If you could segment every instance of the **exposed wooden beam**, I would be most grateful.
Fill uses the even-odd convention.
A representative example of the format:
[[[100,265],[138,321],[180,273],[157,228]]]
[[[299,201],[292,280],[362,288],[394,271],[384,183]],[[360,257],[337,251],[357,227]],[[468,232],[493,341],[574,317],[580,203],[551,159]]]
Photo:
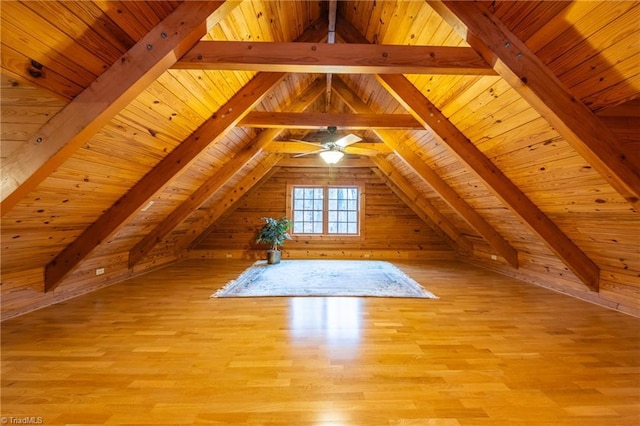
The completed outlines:
[[[336,40],[336,36],[335,32],[336,30],[337,8],[337,0],[328,0],[328,12],[327,10],[328,17],[328,32],[327,43],[334,44]]]
[[[371,158],[344,158],[337,163],[330,165],[317,156],[313,156],[309,157],[297,158],[287,157],[283,158],[278,164],[278,167],[297,168],[330,168],[334,169],[339,168],[353,168],[372,167],[373,165]]]
[[[496,166],[462,133],[407,79],[400,75],[380,75],[376,78],[395,98],[439,140],[453,152],[461,162],[465,165],[516,215],[564,262],[566,266],[592,290],[597,291],[599,287],[599,267],[570,239]]]
[[[640,99],[633,99],[622,104],[611,107],[605,109],[599,110],[596,114],[599,118],[606,117],[632,117],[636,119],[640,119]]]
[[[276,166],[283,157],[283,154],[270,153],[246,176],[232,189],[226,194],[222,201],[218,203],[209,210],[205,217],[195,223],[191,224],[190,233],[183,237],[176,244],[177,250],[180,251],[197,246],[206,236],[211,230],[216,221],[225,214],[231,214],[237,207],[239,202],[252,190],[257,187],[275,173],[279,169]]]
[[[183,55],[189,49],[206,34],[208,29],[227,15],[229,11],[239,3],[235,1],[212,1],[208,2],[185,2],[155,27],[61,111],[53,117],[37,131],[23,148],[14,152],[3,164],[1,193],[3,200],[0,208],[2,216],[8,212],[57,168],[61,165],[82,145]]]
[[[454,225],[436,208],[416,190],[414,186],[405,179],[389,161],[382,157],[374,157],[373,160],[377,167],[393,184],[397,186],[404,195],[409,199],[411,204],[414,204],[429,217],[429,219],[449,237],[455,242],[460,251],[468,253],[473,252],[473,244],[467,237],[460,233]]]
[[[280,133],[282,129],[270,129],[259,133],[248,146],[223,165],[221,169],[204,182],[192,195],[184,201],[129,251],[129,267],[132,268],[160,242],[168,235],[195,210],[220,189],[240,170],[248,164]],[[318,78],[299,96],[286,108],[290,111],[302,111],[314,102],[324,91],[323,82]]]
[[[207,200],[213,194],[229,182],[239,170],[243,168],[261,152],[262,148],[261,144],[255,144],[240,152],[229,161],[224,164],[222,168],[206,181],[193,193],[165,218],[161,222],[130,250],[129,255],[129,268],[132,268],[181,223],[195,210]]]
[[[610,185],[638,210],[640,210],[640,171],[633,163],[622,145],[614,135],[585,104],[575,97],[570,91],[529,48],[480,2],[469,2],[430,0],[428,2],[488,63],[492,64],[497,73],[503,78],[547,120],[584,159],[608,181]]]
[[[335,34],[336,29],[337,7],[337,0],[329,0],[328,15],[328,32],[327,43],[334,44],[336,39]],[[325,103],[325,107],[324,112],[328,112],[330,109],[331,101],[332,85],[332,81],[333,75],[329,72],[326,76],[326,80]]]
[[[377,114],[371,113],[353,114],[277,112],[259,111],[253,111],[241,120],[238,126],[257,128],[278,128],[301,129],[325,129],[329,126],[335,126],[339,129],[362,130],[376,129],[425,129],[411,114]]]
[[[245,114],[262,100],[271,89],[285,77],[285,73],[259,73],[239,91],[216,113],[170,153],[153,169],[92,224],[75,240],[61,252],[47,266],[45,272],[45,291],[51,291],[63,279],[102,242],[107,239],[128,222],[150,198],[167,186],[176,175],[190,166],[204,150],[217,141],[229,130],[234,127]]]
[[[215,41],[201,41],[172,66],[179,69],[208,69],[282,71],[305,73],[366,74],[376,73],[439,74],[465,74],[492,75],[496,72],[472,49],[464,47],[432,46],[414,46],[396,45],[303,43]]]
[[[472,207],[454,190],[443,180],[438,176],[436,172],[432,169],[412,151],[408,149],[391,136],[388,131],[382,131],[381,137],[416,174],[425,182],[455,211],[477,232],[482,236],[489,245],[513,267],[517,269],[519,265],[517,250],[508,242]]]
[[[179,173],[187,168],[204,150],[224,136],[227,131],[234,127],[250,110],[254,108],[273,87],[285,77],[286,73],[259,73],[241,89],[217,112],[168,155],[96,221],[91,224],[82,234],[61,252],[45,267],[45,291],[50,291],[102,242],[110,237],[129,221],[148,200],[165,187]],[[326,20],[319,19],[308,27],[298,40],[304,42],[315,42],[322,39],[326,33]]]
[[[400,200],[405,204],[426,224],[434,231],[434,233],[444,241],[455,251],[460,252],[464,252],[464,250],[437,225],[432,220],[418,204],[401,190],[386,174],[376,166],[371,168],[372,172],[385,183]]]
[[[393,131],[373,129],[381,140],[392,149],[425,182],[480,235],[484,238],[487,243],[513,267],[518,269],[518,253],[494,228],[453,189],[413,151],[399,140]],[[355,113],[370,113],[370,109],[341,79],[334,79],[334,88],[337,94]]]
[[[292,141],[273,141],[264,149],[272,152],[276,152],[288,154],[296,154],[315,152],[322,148],[320,144],[315,144]],[[369,156],[377,154],[382,154],[382,155],[391,153],[392,151],[389,147],[382,143],[360,142],[350,145],[347,150],[347,153],[359,155],[359,153],[354,151],[358,151],[359,148],[376,151],[371,153],[361,154]]]

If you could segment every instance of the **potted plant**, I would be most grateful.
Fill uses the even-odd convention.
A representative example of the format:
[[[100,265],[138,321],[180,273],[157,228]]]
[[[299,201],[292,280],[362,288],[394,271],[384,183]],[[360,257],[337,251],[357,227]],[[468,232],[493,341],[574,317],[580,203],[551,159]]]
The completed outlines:
[[[265,223],[258,232],[256,242],[261,243],[268,244],[270,248],[267,251],[267,264],[276,264],[280,262],[281,256],[281,252],[278,247],[283,245],[286,239],[292,239],[288,232],[291,228],[292,222],[285,217],[278,219],[267,217],[262,217]]]

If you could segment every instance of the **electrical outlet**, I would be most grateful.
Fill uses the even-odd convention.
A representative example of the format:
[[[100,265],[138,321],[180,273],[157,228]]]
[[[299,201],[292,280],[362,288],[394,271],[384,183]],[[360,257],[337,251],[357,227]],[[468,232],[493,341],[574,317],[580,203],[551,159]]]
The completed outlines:
[[[97,275],[101,275],[104,274],[105,270],[104,268],[98,268],[95,270],[95,274]]]
[[[497,256],[495,255],[491,255],[491,259],[493,260],[497,260]]]
[[[370,258],[371,254],[369,253],[365,253],[364,256],[364,258]]]
[[[226,258],[231,258],[233,257],[232,253],[227,253],[226,256]]]

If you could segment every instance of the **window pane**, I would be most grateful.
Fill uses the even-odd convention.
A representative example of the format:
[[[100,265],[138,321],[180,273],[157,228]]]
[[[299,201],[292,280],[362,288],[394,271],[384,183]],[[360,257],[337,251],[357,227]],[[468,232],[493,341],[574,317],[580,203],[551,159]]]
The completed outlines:
[[[329,200],[328,211],[328,233],[358,234],[358,189],[355,187],[336,187],[328,189]]]
[[[294,233],[321,233],[321,230],[318,232],[316,224],[319,220],[320,226],[322,226],[322,202],[321,198],[323,189],[316,187],[294,187],[293,192],[293,210],[292,215],[294,219],[294,225],[292,230]]]
[[[293,233],[308,233],[321,234],[325,232],[332,234],[346,234],[357,235],[359,227],[359,216],[358,212],[359,204],[359,191],[357,187],[293,187],[293,208],[292,215],[294,219]],[[324,206],[324,199],[325,193],[328,198],[328,204]],[[328,213],[324,215],[325,208]]]

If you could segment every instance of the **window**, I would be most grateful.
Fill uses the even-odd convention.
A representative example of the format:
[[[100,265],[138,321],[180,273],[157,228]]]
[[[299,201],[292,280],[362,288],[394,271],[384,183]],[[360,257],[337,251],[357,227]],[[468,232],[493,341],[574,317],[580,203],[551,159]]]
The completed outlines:
[[[360,191],[357,186],[294,186],[292,192],[292,200],[293,234],[342,235],[359,235]]]
[[[293,195],[293,233],[308,233],[323,234],[324,203],[324,190],[320,187],[295,187]]]

